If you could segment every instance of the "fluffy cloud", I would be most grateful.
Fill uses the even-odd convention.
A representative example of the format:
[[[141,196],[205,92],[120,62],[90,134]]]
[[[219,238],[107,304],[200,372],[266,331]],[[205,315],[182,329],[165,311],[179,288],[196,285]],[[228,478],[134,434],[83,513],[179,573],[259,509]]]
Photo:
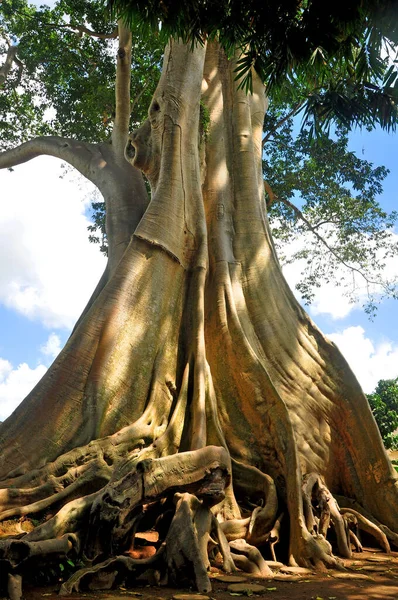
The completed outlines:
[[[45,344],[40,347],[40,352],[45,356],[51,358],[49,359],[54,359],[59,353],[61,349],[61,341],[59,336],[53,332],[49,336]]]
[[[41,378],[47,370],[47,367],[59,353],[61,349],[61,340],[58,335],[52,332],[45,343],[40,346],[39,350],[43,357],[43,365],[41,360],[36,368],[32,368],[26,363],[22,363],[15,369],[10,361],[0,357],[0,422],[9,416],[12,412],[31,390]]]
[[[15,370],[11,363],[7,360],[0,358],[0,421],[2,421],[11,414],[21,401],[31,390],[41,378],[47,370],[45,366],[41,364],[34,369],[32,369],[25,363],[20,364]]]
[[[61,179],[56,159],[41,157],[15,168],[15,172],[0,171],[0,186],[2,193],[0,204],[0,254],[8,259],[0,263],[0,303],[23,314],[28,318],[38,320],[50,328],[71,328],[77,319],[95,286],[105,266],[105,261],[96,246],[88,242],[87,231],[88,221],[84,213],[95,188],[68,176]]]
[[[345,357],[358,379],[363,389],[367,393],[371,393],[380,379],[389,379],[397,377],[398,353],[398,346],[389,340],[376,344],[366,337],[364,329],[360,326],[351,326],[338,333],[327,334],[330,339],[337,345]]]

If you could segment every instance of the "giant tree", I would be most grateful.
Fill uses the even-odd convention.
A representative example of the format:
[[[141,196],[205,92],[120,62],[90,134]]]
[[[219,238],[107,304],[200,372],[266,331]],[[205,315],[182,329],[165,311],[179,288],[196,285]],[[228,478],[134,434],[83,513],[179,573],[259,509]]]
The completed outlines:
[[[295,299],[283,277],[268,224],[262,168],[263,123],[268,104],[263,79],[267,75],[270,89],[280,84],[281,70],[293,81],[296,73],[302,82],[306,64],[309,82],[319,73],[319,91],[308,96],[307,116],[327,124],[333,109],[338,116],[368,123],[371,118],[387,126],[396,120],[392,71],[379,57],[373,80],[364,49],[382,48],[370,19],[376,16],[372,3],[351,6],[347,19],[333,11],[323,24],[333,23],[327,37],[313,40],[309,34],[322,17],[310,5],[269,4],[268,53],[252,47],[256,36],[240,38],[216,12],[206,21],[187,19],[189,27],[161,1],[162,23],[175,29],[165,51],[162,72],[144,123],[129,136],[131,33],[119,20],[114,118],[110,120],[111,138],[95,143],[64,136],[41,136],[0,154],[0,168],[12,167],[44,153],[63,158],[96,184],[104,197],[109,255],[106,270],[61,354],[32,392],[0,428],[1,520],[10,520],[8,540],[0,543],[0,557],[9,575],[9,594],[18,597],[22,574],[43,557],[74,553],[89,562],[64,585],[64,592],[86,585],[105,586],[155,568],[162,580],[193,582],[201,591],[211,589],[208,575],[209,557],[221,561],[225,570],[243,569],[271,576],[256,546],[275,555],[274,544],[280,538],[279,557],[293,565],[337,565],[326,535],[332,522],[339,554],[348,558],[357,536],[348,527],[355,519],[374,534],[385,549],[398,541],[397,481],[361,387],[336,346],[324,337]],[[137,545],[146,531],[156,532],[156,553],[149,558],[138,558]],[[275,43],[283,28],[296,42],[296,55]],[[89,39],[114,33],[87,28],[87,18],[84,25],[73,22],[58,25],[88,31]],[[233,15],[232,23],[257,23],[248,2],[243,15]],[[16,53],[11,40],[2,75],[9,76]],[[35,526],[28,534],[18,531],[20,517],[29,517]],[[152,189],[149,198],[140,171]]]

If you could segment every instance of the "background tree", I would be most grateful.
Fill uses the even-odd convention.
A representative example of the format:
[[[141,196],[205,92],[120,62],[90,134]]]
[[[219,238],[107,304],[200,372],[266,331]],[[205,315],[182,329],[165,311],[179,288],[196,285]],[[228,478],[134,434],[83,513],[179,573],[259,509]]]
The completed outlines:
[[[57,559],[65,554],[88,558],[88,563],[63,586],[66,593],[90,585],[107,588],[153,568],[170,581],[187,581],[203,591],[211,589],[207,572],[213,539],[222,555],[224,571],[239,568],[267,576],[273,575],[255,548],[266,549],[280,537],[278,556],[291,564],[314,566],[338,564],[326,536],[332,521],[336,536],[336,551],[349,558],[355,534],[347,529],[353,519],[372,531],[384,549],[397,542],[398,512],[390,510],[397,502],[398,480],[386,455],[365,395],[337,348],[326,339],[299,306],[283,278],[268,225],[262,167],[263,125],[267,104],[264,83],[250,66],[265,76],[260,63],[270,65],[270,84],[282,86],[279,74],[308,86],[316,73],[322,74],[321,89],[308,97],[306,113],[317,125],[330,121],[333,105],[338,119],[394,125],[396,118],[390,66],[380,57],[382,38],[374,36],[377,5],[352,2],[344,11],[333,5],[325,22],[315,5],[269,4],[269,20],[256,55],[251,47],[265,12],[257,15],[250,1],[231,15],[231,25],[246,23],[248,53],[242,57],[236,47],[243,42],[220,14],[208,10],[208,3],[186,3],[180,13],[172,12],[173,5],[146,4],[147,23],[158,25],[158,10],[165,11],[190,43],[171,39],[165,51],[162,73],[149,107],[148,118],[129,138],[132,33],[118,20],[118,47],[116,51],[115,112],[109,123],[110,139],[91,141],[56,135],[41,136],[0,154],[0,168],[10,167],[45,153],[67,161],[98,186],[105,199],[109,265],[66,345],[45,376],[0,429],[0,473],[2,488],[0,520],[34,517],[33,530],[16,541],[15,537],[0,543],[0,555],[13,599],[21,595],[21,579],[37,561]],[[155,530],[159,536],[152,559],[142,560],[125,556],[138,542],[137,532]],[[91,3],[84,5],[84,25],[71,19],[73,28],[99,43],[114,29],[100,31]],[[3,78],[10,76],[15,53],[7,51]],[[72,28],[61,13],[56,30]],[[287,32],[288,47],[278,42],[281,28]],[[143,172],[151,187],[150,200],[139,170]],[[202,10],[219,24],[201,21]],[[204,44],[194,43],[198,26]],[[236,73],[243,73],[242,86],[237,88]],[[336,100],[335,80],[342,86]],[[368,57],[377,49],[377,63]],[[208,127],[203,127],[204,106]]]
[[[389,380],[380,380],[377,385],[374,393],[367,395],[370,406],[378,426],[386,448],[395,450],[398,449],[398,436],[394,433],[398,427],[398,379],[393,379]]]
[[[352,302],[362,292],[366,298],[364,306],[367,313],[372,316],[380,299],[385,296],[396,297],[396,282],[382,278],[386,259],[396,255],[397,247],[392,235],[397,216],[395,212],[388,214],[382,210],[377,200],[382,191],[382,183],[388,172],[384,167],[376,167],[348,150],[348,131],[344,128],[338,128],[333,138],[320,134],[315,144],[307,127],[293,135],[294,123],[289,110],[280,106],[267,112],[265,123],[265,136],[263,142],[265,153],[263,164],[268,210],[273,236],[282,265],[296,262],[303,270],[297,287],[303,299],[308,303],[313,299],[316,289],[331,281],[337,281]],[[281,122],[281,128],[271,126]]]

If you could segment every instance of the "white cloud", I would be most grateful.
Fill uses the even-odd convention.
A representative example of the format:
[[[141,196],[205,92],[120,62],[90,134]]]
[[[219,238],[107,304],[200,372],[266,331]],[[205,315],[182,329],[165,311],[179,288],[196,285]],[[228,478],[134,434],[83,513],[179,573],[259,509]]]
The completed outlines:
[[[97,246],[89,243],[87,229],[88,221],[84,214],[85,207],[90,200],[89,193],[93,194],[94,187],[89,184],[82,186],[81,180],[72,181],[70,177],[60,179],[56,159],[41,157],[15,168],[15,172],[0,171],[0,254],[7,259],[2,260],[0,266],[0,302],[31,319],[39,320],[48,328],[71,328],[80,314],[92,292],[105,266],[105,259],[100,253]]]
[[[20,364],[15,370],[9,361],[0,358],[0,422],[7,418],[23,399],[31,390],[41,378],[47,370],[45,366],[41,364],[34,369],[32,369],[25,363]]]
[[[61,349],[61,341],[59,336],[53,332],[49,336],[45,344],[40,347],[40,352],[49,358],[54,359],[59,353]]]
[[[338,333],[326,334],[339,348],[347,360],[359,381],[363,389],[367,393],[371,393],[374,389],[380,379],[387,379],[396,378],[398,374],[398,345],[387,339],[377,344],[370,339],[366,337],[364,329],[360,326],[351,326]]]
[[[305,308],[313,315],[326,314],[337,320],[344,318],[353,310],[362,306],[363,300],[359,299],[354,304],[345,296],[342,295],[343,291],[341,287],[337,287],[333,284],[323,284],[320,288],[316,289],[314,299],[310,306]],[[296,284],[301,280],[301,268],[300,261],[297,262],[283,267],[283,273],[290,287],[299,301],[302,302],[301,297],[295,288]]]
[[[0,358],[0,384],[7,377],[12,370],[12,366],[10,362],[7,360]]]

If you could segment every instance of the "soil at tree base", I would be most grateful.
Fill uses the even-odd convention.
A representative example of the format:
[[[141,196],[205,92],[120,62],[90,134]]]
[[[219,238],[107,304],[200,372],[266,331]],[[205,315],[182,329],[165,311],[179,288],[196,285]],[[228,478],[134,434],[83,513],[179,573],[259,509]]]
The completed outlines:
[[[171,600],[191,596],[193,600],[199,597],[217,600],[230,600],[235,597],[267,598],[278,600],[374,600],[392,599],[398,600],[398,551],[387,555],[378,549],[368,549],[362,553],[353,555],[353,560],[344,560],[345,572],[331,569],[324,572],[298,573],[284,574],[280,572],[272,579],[262,579],[241,573],[246,579],[248,586],[243,592],[232,592],[227,589],[232,584],[216,579],[222,572],[212,569],[211,575],[213,590],[206,594],[199,594],[193,590],[164,587],[138,586],[132,589],[121,588],[101,592],[88,590],[84,593],[62,597],[66,600],[130,600],[136,598],[142,600]],[[50,588],[31,588],[27,586],[24,590],[24,600],[59,600],[58,591],[54,586]],[[262,592],[253,593],[248,589],[251,583],[261,584],[265,588]]]

